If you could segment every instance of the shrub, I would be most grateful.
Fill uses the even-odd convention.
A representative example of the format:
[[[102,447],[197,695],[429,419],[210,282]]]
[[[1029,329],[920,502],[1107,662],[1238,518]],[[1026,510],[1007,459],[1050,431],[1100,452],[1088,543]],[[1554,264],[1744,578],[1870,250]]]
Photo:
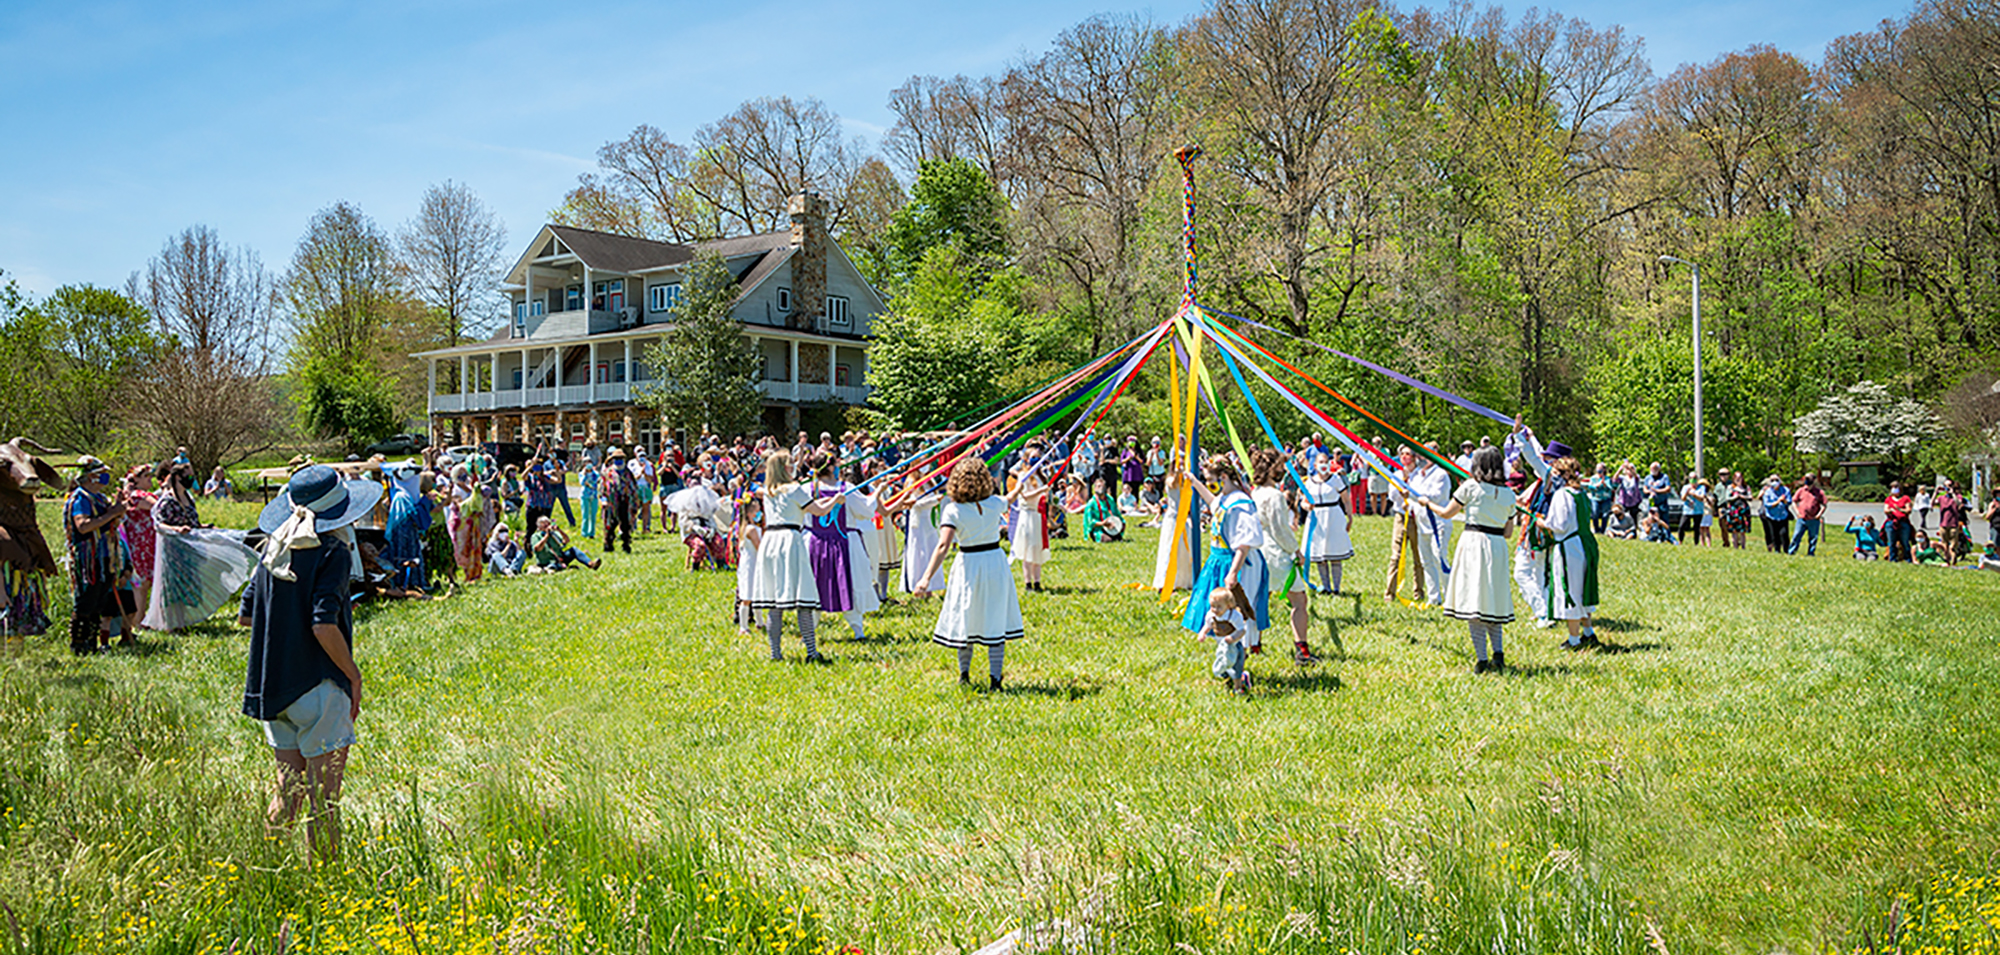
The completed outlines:
[[[1882,501],[1887,495],[1887,488],[1880,484],[1869,484],[1847,485],[1835,489],[1832,493],[1834,499],[1845,502],[1871,503]]]

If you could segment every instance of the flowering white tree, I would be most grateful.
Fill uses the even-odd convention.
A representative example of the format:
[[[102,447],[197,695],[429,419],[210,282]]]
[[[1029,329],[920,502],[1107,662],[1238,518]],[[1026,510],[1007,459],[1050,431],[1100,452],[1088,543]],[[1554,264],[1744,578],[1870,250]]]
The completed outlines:
[[[1908,454],[1941,431],[1940,423],[1933,410],[1921,402],[1892,396],[1886,386],[1864,379],[1842,392],[1823,397],[1815,410],[1794,420],[1795,449],[1804,453],[1829,455],[1848,460]]]

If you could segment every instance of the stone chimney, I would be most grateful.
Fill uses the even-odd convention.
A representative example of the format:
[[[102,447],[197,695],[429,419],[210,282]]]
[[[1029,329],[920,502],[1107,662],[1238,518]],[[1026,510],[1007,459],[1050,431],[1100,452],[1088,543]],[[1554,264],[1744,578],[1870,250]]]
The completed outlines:
[[[791,262],[793,307],[790,317],[791,328],[815,331],[825,308],[827,247],[826,220],[827,202],[815,192],[805,192],[791,197],[788,208],[791,224],[791,244],[795,249]]]

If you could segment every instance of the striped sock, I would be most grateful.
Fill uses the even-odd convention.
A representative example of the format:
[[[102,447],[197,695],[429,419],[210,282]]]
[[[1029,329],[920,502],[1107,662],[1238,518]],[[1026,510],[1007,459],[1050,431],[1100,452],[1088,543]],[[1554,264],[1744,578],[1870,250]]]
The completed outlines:
[[[781,638],[782,612],[775,608],[767,610],[768,615],[766,627],[770,650],[770,658],[774,661],[782,660]]]
[[[962,676],[968,675],[972,656],[972,649],[970,645],[958,647],[957,652],[959,667]]]
[[[801,609],[798,613],[799,629],[801,638],[809,657],[818,655],[815,633],[816,611]]]
[[[993,644],[988,647],[989,676],[993,681],[998,681],[1002,678],[1004,666],[1005,642]]]

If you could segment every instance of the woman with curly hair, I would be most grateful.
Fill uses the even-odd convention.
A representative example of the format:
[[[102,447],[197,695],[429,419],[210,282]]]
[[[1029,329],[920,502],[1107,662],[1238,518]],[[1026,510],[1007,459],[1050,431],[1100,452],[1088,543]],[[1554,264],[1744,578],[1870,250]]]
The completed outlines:
[[[970,684],[969,671],[974,645],[987,647],[990,688],[1002,690],[1006,642],[1023,637],[1023,620],[1008,557],[1001,549],[1000,537],[1008,506],[1023,493],[1019,484],[1004,498],[996,494],[993,480],[985,462],[970,453],[955,462],[945,489],[950,501],[943,506],[937,544],[918,579],[914,596],[924,598],[948,551],[956,544],[959,552],[952,565],[941,611],[933,632],[933,642],[957,651],[961,685]]]

